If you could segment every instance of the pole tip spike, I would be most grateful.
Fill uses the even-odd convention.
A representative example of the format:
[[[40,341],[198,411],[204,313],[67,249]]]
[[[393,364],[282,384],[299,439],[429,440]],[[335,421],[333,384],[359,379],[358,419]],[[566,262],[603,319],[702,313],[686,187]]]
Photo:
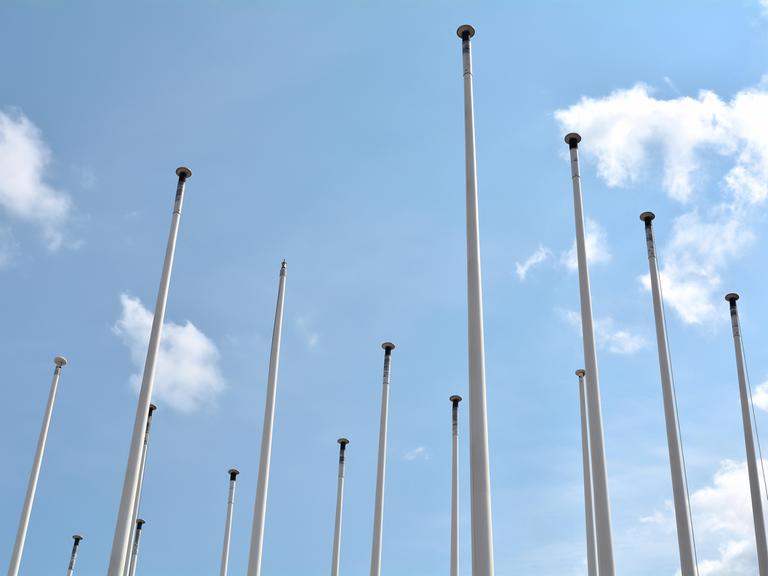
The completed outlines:
[[[646,222],[646,223],[651,221],[655,219],[655,215],[654,213],[649,211],[645,211],[640,214],[640,220]]]
[[[382,348],[386,351],[390,351],[395,349],[395,345],[391,342],[388,341],[381,344]]]
[[[84,539],[84,537],[78,534],[76,534],[72,536],[75,541],[78,542],[79,542]]]
[[[582,139],[578,133],[574,132],[567,133],[564,138],[564,141],[568,144],[570,148],[577,148]]]
[[[181,166],[176,169],[176,175],[180,178],[187,179],[191,177],[192,173],[192,171],[187,167]]]
[[[283,259],[281,263],[281,269],[286,269],[287,267],[287,263],[285,259]]]
[[[739,294],[737,293],[729,293],[725,295],[725,300],[729,302],[734,303],[739,299]]]
[[[347,438],[343,437],[342,437],[337,440],[337,442],[342,446],[346,446],[350,442]]]
[[[586,371],[583,369],[577,369],[575,372],[576,375],[581,378],[585,376],[586,375]]]
[[[61,367],[66,366],[67,362],[66,358],[62,356],[57,356],[54,358],[54,362],[56,366]]]
[[[452,403],[457,404],[462,401],[462,397],[458,395],[451,395],[449,399]]]
[[[463,39],[468,38],[472,38],[475,34],[475,28],[468,24],[465,24],[460,26],[457,30],[457,35]]]

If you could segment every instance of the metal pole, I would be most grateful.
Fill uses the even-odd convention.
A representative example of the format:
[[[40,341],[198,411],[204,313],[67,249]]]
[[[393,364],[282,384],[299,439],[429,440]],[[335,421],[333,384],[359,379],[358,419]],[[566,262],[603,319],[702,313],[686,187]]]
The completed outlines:
[[[724,298],[729,302],[736,358],[741,404],[750,489],[757,551],[759,576],[768,576],[768,546],[766,542],[766,534],[756,456],[751,420],[750,403],[747,387],[746,371],[738,313],[736,301],[740,298],[737,293],[729,293]]]
[[[287,263],[283,260],[280,271],[278,294],[272,340],[265,409],[257,487],[247,576],[260,576],[263,548],[263,540],[272,443],[272,437],[275,413],[276,391],[278,375],[280,347],[282,330],[285,286],[287,270]]]
[[[227,510],[224,537],[220,570],[220,576],[227,576],[232,523],[236,481],[239,471],[233,468],[228,471],[230,479],[227,506]]]
[[[73,535],[74,540],[71,555],[70,561],[68,567],[67,576],[72,576],[73,574],[76,561],[77,553],[80,543],[83,539],[82,535]]]
[[[462,397],[457,395],[453,395],[449,398],[452,404],[452,484],[451,507],[451,547],[450,572],[451,576],[459,576],[459,444],[458,421],[458,407]]]
[[[639,218],[644,222],[648,256],[660,370],[671,475],[679,551],[682,576],[697,576],[698,572],[695,555],[695,545],[686,482],[683,453],[680,437],[674,386],[671,367],[658,268],[652,224],[655,215],[651,212],[643,212]]]
[[[39,437],[32,469],[30,473],[27,489],[11,559],[8,570],[8,576],[17,576],[22,556],[36,490],[49,429],[59,381],[62,367],[66,365],[66,358],[57,355],[54,359],[55,367],[44,417]]]
[[[135,526],[135,532],[132,541],[132,551],[130,559],[130,571],[128,576],[135,576],[139,546],[140,537],[142,528],[146,521],[137,518]]]
[[[475,35],[474,27],[465,24],[456,31],[462,41],[466,167],[467,262],[468,300],[469,414],[470,440],[471,517],[472,535],[472,576],[492,576],[494,572],[490,474],[487,421],[482,288],[480,254],[473,97],[471,47],[470,39]]]
[[[138,516],[141,496],[148,448],[148,444],[153,414],[157,408],[155,404],[150,404],[142,451],[139,478],[134,504],[133,516],[132,516],[134,526]],[[129,576],[131,569],[132,560],[126,563],[125,575]],[[133,534],[131,534],[130,545],[132,549]]]
[[[179,167],[176,171],[178,179],[171,224],[157,299],[135,419],[120,504],[113,541],[108,572],[108,576],[122,576],[128,559],[130,538],[133,527],[133,511],[138,487],[144,438],[154,383],[156,364],[166,307],[186,180],[191,176],[191,171],[185,167]]]
[[[341,537],[342,516],[344,481],[345,455],[345,451],[349,440],[345,438],[339,438],[338,442],[340,446],[339,451],[338,483],[337,488],[337,500],[332,561],[332,576],[339,576]]]
[[[384,363],[381,408],[380,433],[379,438],[377,475],[374,516],[373,535],[371,559],[371,576],[381,576],[381,561],[383,522],[384,491],[385,479],[386,456],[388,413],[390,382],[391,352],[396,346],[390,342],[386,342],[381,345],[385,352]]]
[[[597,551],[595,539],[594,509],[593,500],[593,489],[590,466],[590,451],[588,431],[587,396],[584,380],[585,370],[581,369],[575,371],[579,379],[580,408],[584,487],[586,534],[587,540],[587,560],[588,576],[598,576]]]
[[[582,330],[585,361],[592,472],[594,495],[596,537],[598,552],[598,564],[601,576],[614,576],[615,572],[607,472],[605,456],[601,402],[592,312],[592,307],[586,250],[584,222],[578,154],[578,147],[581,137],[575,133],[570,133],[565,136],[565,142],[569,145],[575,212],[576,240],[580,293]]]

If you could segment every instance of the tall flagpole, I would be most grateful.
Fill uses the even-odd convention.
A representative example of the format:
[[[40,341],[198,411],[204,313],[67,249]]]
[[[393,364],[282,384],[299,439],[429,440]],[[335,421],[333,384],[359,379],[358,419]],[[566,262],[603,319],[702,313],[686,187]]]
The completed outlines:
[[[334,535],[332,562],[332,568],[331,572],[332,576],[339,576],[341,537],[342,518],[344,483],[345,461],[345,451],[349,440],[345,438],[338,438],[339,452],[338,480],[337,487],[337,500]]]
[[[451,576],[459,576],[459,443],[458,420],[458,413],[459,403],[463,398],[457,395],[453,395],[449,398],[452,404],[452,483],[451,506],[451,547],[450,570]]]
[[[751,421],[750,402],[747,386],[746,371],[738,311],[736,302],[740,296],[735,293],[729,293],[724,298],[729,302],[736,359],[742,414],[750,489],[757,551],[759,576],[768,576],[768,545],[766,541],[766,530],[763,512],[761,490],[759,480],[756,455]]]
[[[470,39],[475,35],[474,27],[464,24],[456,32],[462,40],[466,167],[467,268],[468,292],[469,415],[470,443],[471,515],[472,547],[472,576],[494,576],[491,496],[487,420],[482,292],[479,231],[472,74],[471,45]]]
[[[80,543],[83,539],[83,537],[77,534],[72,536],[74,540],[67,572],[67,576],[73,576],[77,555],[78,550]]]
[[[578,147],[581,137],[575,133],[570,133],[565,136],[565,142],[569,144],[575,213],[577,258],[578,262],[582,329],[586,375],[591,456],[595,514],[596,538],[600,576],[614,576],[615,572],[607,472],[605,457],[602,414],[591,299],[585,238],[584,220],[578,154]]]
[[[136,519],[135,528],[135,532],[132,541],[132,550],[130,558],[130,568],[128,576],[135,576],[140,539],[142,529],[145,523],[144,519]]]
[[[230,481],[228,495],[224,537],[220,569],[220,576],[227,576],[228,569],[229,553],[233,515],[233,511],[236,483],[236,479],[239,473],[237,469],[232,468],[228,472]]]
[[[133,513],[140,473],[144,439],[154,383],[157,358],[165,313],[186,181],[191,175],[191,171],[185,167],[179,167],[176,171],[178,178],[174,206],[162,273],[152,325],[130,448],[108,570],[108,576],[122,576],[128,561],[130,540],[133,529]]]
[[[584,379],[585,369],[579,369],[575,371],[579,381],[579,389],[582,445],[583,474],[587,547],[587,568],[588,576],[598,576],[597,551],[595,539],[594,509],[593,500],[593,489],[590,465],[590,452],[588,430],[587,397]]]
[[[396,346],[390,342],[386,342],[381,345],[385,352],[384,361],[379,441],[378,452],[377,479],[376,484],[375,503],[370,576],[381,576],[381,563],[383,524],[384,493],[385,477],[389,397],[390,385],[391,353]]]
[[[39,437],[32,469],[30,473],[27,489],[7,576],[17,576],[22,556],[38,481],[42,463],[59,381],[62,368],[67,362],[63,356],[56,356],[54,360],[55,367],[44,417]]]
[[[153,415],[157,408],[154,404],[150,404],[144,437],[138,482],[137,487],[132,518],[135,525],[138,516],[140,503],[147,456],[149,437]],[[126,564],[125,575],[128,576],[131,572],[132,558]],[[134,530],[129,543],[129,548],[132,546]]]
[[[682,576],[698,576],[695,554],[694,538],[686,482],[683,453],[679,432],[678,418],[666,330],[652,222],[655,216],[652,212],[643,212],[639,218],[644,222],[649,265],[661,380],[672,484],[678,543]]]
[[[247,576],[260,576],[262,559],[264,530],[272,444],[272,437],[275,413],[276,390],[278,375],[280,348],[283,318],[284,299],[287,265],[283,260],[280,271],[278,295],[272,340],[263,428],[259,469],[258,473],[256,498],[254,508],[253,522]]]

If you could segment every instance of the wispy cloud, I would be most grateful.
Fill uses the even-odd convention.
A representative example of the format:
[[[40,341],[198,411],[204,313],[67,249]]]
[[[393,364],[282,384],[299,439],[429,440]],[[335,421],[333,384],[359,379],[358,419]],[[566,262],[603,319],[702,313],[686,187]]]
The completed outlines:
[[[591,265],[609,262],[612,258],[608,244],[607,235],[603,228],[594,220],[590,218],[585,218],[585,246],[588,264]],[[578,265],[576,244],[575,239],[572,247],[561,255],[561,263],[570,270],[574,271],[578,270]]]
[[[595,339],[598,347],[614,354],[627,355],[636,353],[648,345],[646,338],[625,328],[617,328],[615,320],[610,317],[602,317],[594,320]],[[581,314],[573,310],[556,308],[556,311],[560,318],[568,324],[581,331]]]
[[[431,459],[431,456],[427,448],[423,446],[419,446],[415,448],[406,452],[403,456],[406,461],[427,460]]]
[[[154,398],[181,412],[189,413],[213,404],[226,387],[219,365],[220,354],[215,344],[188,320],[183,326],[168,321],[164,324],[157,364]],[[153,314],[136,298],[123,293],[120,298],[122,310],[121,316],[113,328],[128,347],[137,372],[131,376],[131,383],[137,391],[140,386],[153,318]]]
[[[0,205],[7,215],[14,219],[35,225],[39,228],[50,250],[57,250],[63,245],[64,239],[63,231],[70,216],[72,205],[70,196],[64,192],[53,187],[46,182],[45,174],[51,162],[51,153],[38,128],[25,116],[19,113],[12,114],[0,111]]]
[[[548,249],[541,245],[522,263],[515,261],[515,267],[518,278],[521,282],[525,280],[529,270],[535,266],[541,264],[551,257],[551,253]]]
[[[298,332],[304,340],[307,346],[310,350],[314,349],[318,345],[320,337],[319,333],[313,330],[309,321],[306,317],[300,316],[295,319],[296,328]]]

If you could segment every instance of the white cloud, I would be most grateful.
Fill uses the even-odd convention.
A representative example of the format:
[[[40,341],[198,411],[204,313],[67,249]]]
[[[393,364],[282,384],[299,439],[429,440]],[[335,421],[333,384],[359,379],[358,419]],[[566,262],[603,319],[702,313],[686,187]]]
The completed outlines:
[[[297,330],[304,340],[307,346],[310,350],[314,349],[318,345],[320,337],[319,333],[311,329],[309,320],[302,316],[298,316],[295,322]]]
[[[217,397],[226,387],[219,366],[219,352],[215,344],[188,320],[183,326],[170,322],[164,323],[157,363],[154,398],[181,412],[191,412],[214,403]],[[140,386],[153,318],[153,314],[145,308],[139,299],[122,293],[121,297],[122,315],[115,325],[114,330],[123,340],[130,350],[132,360],[138,371],[131,376],[131,383],[137,391]]]
[[[758,408],[764,411],[768,412],[768,381],[757,386],[754,393],[752,397],[753,405]]]
[[[612,257],[608,247],[607,235],[602,227],[595,221],[590,218],[585,218],[585,244],[587,259],[590,266],[596,264],[605,263],[611,260]],[[575,240],[571,249],[561,255],[561,261],[569,270],[578,271],[578,265],[576,245]]]
[[[45,174],[51,163],[51,153],[36,126],[23,114],[10,115],[0,110],[0,206],[10,217],[39,226],[50,250],[60,249],[64,239],[62,231],[69,217],[72,204],[69,195],[50,186],[45,180]]]
[[[404,454],[404,459],[407,461],[424,460],[428,460],[432,458],[429,452],[425,446],[419,446],[409,451]]]
[[[624,328],[617,328],[614,319],[609,317],[594,319],[595,340],[598,347],[614,354],[626,355],[633,354],[646,347],[649,342],[642,336]],[[556,309],[557,313],[563,321],[581,331],[581,314],[573,310],[561,309]]]
[[[554,113],[564,130],[578,130],[584,138],[582,151],[586,159],[595,159],[599,176],[611,187],[627,186],[640,180],[643,174],[654,172],[650,168],[652,152],[659,151],[663,160],[662,187],[672,199],[690,208],[673,222],[672,239],[660,253],[666,258],[661,271],[667,302],[687,324],[704,324],[712,320],[715,300],[721,290],[721,275],[729,260],[752,242],[751,220],[755,207],[764,205],[768,195],[768,141],[764,136],[768,131],[768,91],[759,88],[743,90],[727,102],[711,91],[703,91],[696,97],[679,97],[665,100],[654,98],[646,85],[639,84],[630,89],[616,91],[603,98],[583,98],[570,108]],[[713,202],[701,193],[706,176],[704,154],[724,157],[729,167],[720,181],[721,198]]]
[[[762,9],[762,15],[768,17],[768,0],[760,0],[760,5]]]
[[[515,270],[519,280],[524,281],[528,272],[531,268],[544,262],[551,256],[551,252],[544,246],[540,245],[523,263],[515,262]]]

